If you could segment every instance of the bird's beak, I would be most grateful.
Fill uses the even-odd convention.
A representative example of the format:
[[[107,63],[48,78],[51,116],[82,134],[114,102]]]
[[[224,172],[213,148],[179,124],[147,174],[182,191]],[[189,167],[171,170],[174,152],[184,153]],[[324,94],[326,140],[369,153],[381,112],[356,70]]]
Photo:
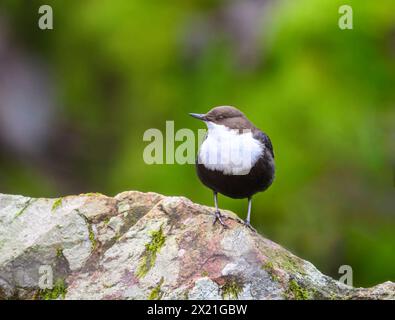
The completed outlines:
[[[189,115],[197,119],[204,121],[206,119],[205,116],[206,116],[205,114],[189,113]]]

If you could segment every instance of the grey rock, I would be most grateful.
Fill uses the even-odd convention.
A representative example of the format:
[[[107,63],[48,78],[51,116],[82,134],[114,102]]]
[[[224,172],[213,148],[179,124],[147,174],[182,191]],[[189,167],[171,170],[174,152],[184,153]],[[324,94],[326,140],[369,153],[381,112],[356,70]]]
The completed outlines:
[[[212,225],[213,209],[193,203],[184,197],[166,197],[158,194],[130,191],[111,197],[98,194],[86,194],[55,199],[35,199],[26,197],[0,194],[0,299],[211,299],[395,299],[395,283],[387,282],[371,288],[357,288],[349,287],[321,273],[310,263],[297,257],[282,247],[243,225],[238,217],[231,212],[224,211],[229,229],[224,229],[219,225]],[[40,273],[41,266],[50,266],[53,274],[53,287],[48,289],[38,287],[44,274]]]

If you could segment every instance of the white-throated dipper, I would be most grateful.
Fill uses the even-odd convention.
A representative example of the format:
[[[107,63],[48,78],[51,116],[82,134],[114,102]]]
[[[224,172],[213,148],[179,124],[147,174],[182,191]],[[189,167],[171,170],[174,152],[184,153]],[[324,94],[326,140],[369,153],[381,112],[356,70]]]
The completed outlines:
[[[273,182],[275,173],[274,154],[270,138],[263,132],[254,126],[240,110],[230,106],[220,106],[214,108],[205,114],[190,113],[191,116],[205,122],[208,128],[206,136],[199,149],[196,161],[196,166],[198,177],[204,185],[213,190],[215,206],[215,212],[214,225],[217,220],[225,227],[218,205],[217,193],[220,193],[231,198],[241,199],[248,198],[248,211],[245,225],[250,226],[252,196],[256,193],[266,190]]]

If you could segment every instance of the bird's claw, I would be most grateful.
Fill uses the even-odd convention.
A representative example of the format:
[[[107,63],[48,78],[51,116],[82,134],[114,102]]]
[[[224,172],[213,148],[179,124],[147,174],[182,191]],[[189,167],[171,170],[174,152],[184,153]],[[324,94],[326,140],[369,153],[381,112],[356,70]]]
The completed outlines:
[[[226,217],[219,212],[221,211],[215,211],[215,215],[214,217],[213,224],[214,226],[216,222],[219,221],[219,222],[224,228],[228,228],[228,227],[224,222],[222,219],[222,218]]]
[[[243,224],[247,227],[253,231],[256,231],[252,226],[250,222],[251,221],[248,221],[247,219],[243,221]]]

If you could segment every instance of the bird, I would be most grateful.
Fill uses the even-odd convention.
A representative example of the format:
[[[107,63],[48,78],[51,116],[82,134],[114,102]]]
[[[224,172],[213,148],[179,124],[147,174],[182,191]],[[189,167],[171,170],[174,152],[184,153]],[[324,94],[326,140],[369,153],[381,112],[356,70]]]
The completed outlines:
[[[248,199],[248,205],[247,216],[243,223],[251,228],[251,216],[252,198],[256,193],[266,191],[272,184],[275,177],[275,170],[274,153],[272,143],[268,135],[259,129],[247,118],[243,112],[232,106],[217,106],[205,114],[189,113],[189,115],[204,122],[207,126],[207,132],[198,150],[195,164],[197,175],[201,182],[212,191],[214,196],[215,212],[213,224],[218,221],[222,226],[227,227],[222,218],[224,218],[218,207],[218,193],[234,199]]]

